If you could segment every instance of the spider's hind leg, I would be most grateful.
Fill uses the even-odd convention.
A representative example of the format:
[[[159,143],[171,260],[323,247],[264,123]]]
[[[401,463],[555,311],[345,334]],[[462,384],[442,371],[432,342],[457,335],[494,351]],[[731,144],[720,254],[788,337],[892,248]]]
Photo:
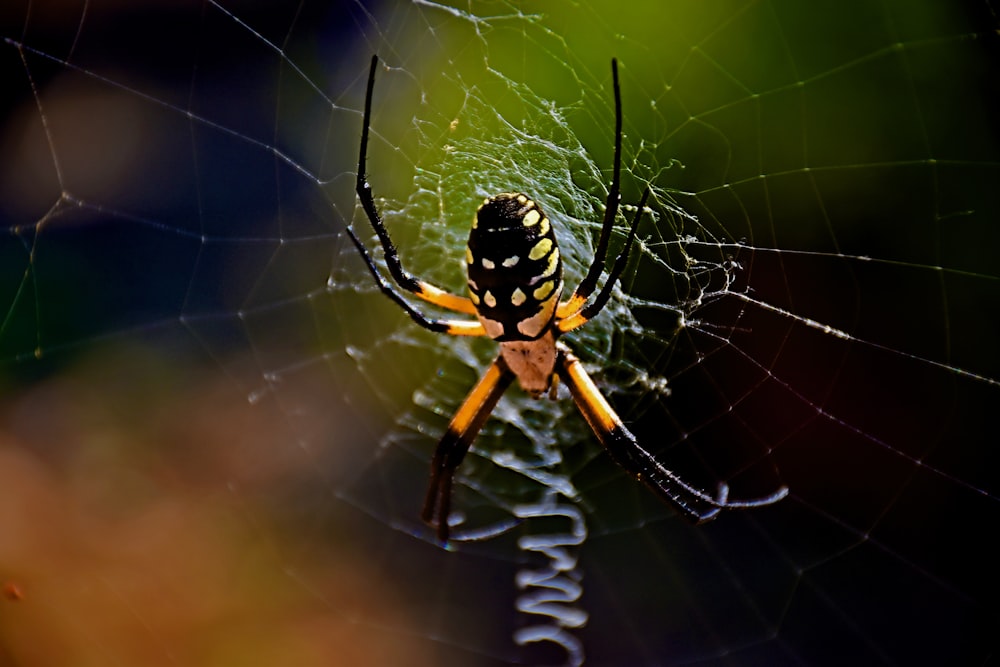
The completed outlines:
[[[454,474],[475,438],[499,400],[514,378],[503,359],[498,357],[468,395],[452,419],[434,454],[431,465],[430,480],[421,516],[424,521],[436,527],[439,540],[443,543],[448,542],[449,532],[448,516],[450,512],[451,494]]]
[[[714,519],[722,509],[743,509],[769,505],[785,497],[788,492],[787,487],[781,487],[769,496],[747,500],[729,501],[727,484],[720,484],[715,497],[689,484],[657,460],[652,453],[640,445],[633,434],[627,429],[588,375],[580,362],[565,345],[560,343],[556,371],[570,389],[573,399],[593,431],[615,462],[641,481],[659,496],[668,502],[695,524]]]

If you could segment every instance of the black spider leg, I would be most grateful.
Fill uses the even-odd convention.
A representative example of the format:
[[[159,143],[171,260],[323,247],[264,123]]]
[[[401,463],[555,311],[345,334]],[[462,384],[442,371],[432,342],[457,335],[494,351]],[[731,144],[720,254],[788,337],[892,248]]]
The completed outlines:
[[[556,324],[560,332],[570,331],[584,324],[598,314],[604,307],[608,301],[613,290],[614,286],[627,264],[630,251],[637,233],[637,228],[650,193],[650,187],[644,189],[624,244],[617,257],[605,283],[595,299],[577,312]]]
[[[424,522],[436,526],[438,539],[443,543],[448,542],[449,532],[448,518],[450,513],[453,480],[454,474],[464,458],[476,436],[483,426],[502,395],[515,377],[502,358],[498,357],[487,370],[477,384],[470,392],[453,417],[445,433],[436,448],[431,465],[430,480],[421,515]]]
[[[375,76],[378,63],[378,56],[373,54],[367,86],[363,118],[363,124],[356,180],[356,191],[364,211],[384,250],[386,264],[394,281],[405,290],[415,293],[420,292],[419,281],[403,269],[397,250],[389,235],[379,214],[373,197],[371,185],[367,182],[366,164]]]
[[[367,217],[377,235],[384,250],[386,263],[392,278],[400,287],[418,296],[425,295],[428,287],[402,269],[397,251],[378,213],[366,175],[366,157],[369,134],[373,89],[378,60],[377,55],[373,55],[366,94],[356,187],[357,194]],[[432,331],[461,335],[486,335],[479,323],[428,318],[410,304],[405,299],[380,273],[372,257],[351,226],[346,227],[347,232],[382,292],[401,307],[419,325]]]
[[[431,331],[456,335],[486,335],[479,322],[469,322],[428,318],[406,301],[404,297],[389,284],[381,274],[366,248],[349,225],[346,230],[351,239],[381,291],[404,310],[415,323]]]
[[[605,213],[601,232],[592,263],[586,275],[575,291],[571,301],[576,300],[585,301],[593,291],[603,270],[609,247],[611,233],[620,202],[621,152],[622,138],[622,110],[617,61],[612,59],[613,86],[615,105],[615,135],[614,142],[613,175],[606,201]]]
[[[789,490],[784,486],[768,496],[756,499],[732,501],[728,500],[728,486],[721,483],[715,497],[689,484],[657,461],[653,454],[641,446],[635,437],[624,425],[588,375],[580,362],[564,344],[559,343],[556,369],[560,378],[569,388],[575,402],[598,439],[616,463],[636,477],[662,498],[674,506],[693,522],[699,523],[713,519],[722,509],[745,509],[773,504],[786,496]]]

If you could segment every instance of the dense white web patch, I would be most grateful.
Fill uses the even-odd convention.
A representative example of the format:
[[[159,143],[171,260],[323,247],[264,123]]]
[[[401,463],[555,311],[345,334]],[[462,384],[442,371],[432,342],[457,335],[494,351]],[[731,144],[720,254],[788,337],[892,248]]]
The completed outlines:
[[[502,4],[389,3],[383,8],[311,2],[278,11],[208,1],[131,11],[86,1],[71,12],[34,2],[3,10],[3,68],[12,92],[0,136],[6,157],[0,180],[0,356],[10,405],[33,378],[110,345],[202,354],[211,370],[281,425],[261,448],[234,450],[240,465],[183,481],[202,500],[224,495],[240,509],[212,524],[221,532],[246,523],[273,555],[263,569],[375,644],[406,639],[428,663],[809,664],[826,661],[833,646],[848,660],[867,662],[985,662],[996,627],[991,531],[1000,513],[991,416],[1000,394],[996,179],[1000,163],[990,86],[995,84],[996,19],[986,4],[959,14],[941,3],[856,3],[830,11],[760,1],[692,8],[559,4],[537,13]],[[622,226],[646,183],[654,194],[629,271],[605,312],[567,339],[631,427],[668,466],[704,489],[727,483],[733,497],[762,495],[785,483],[792,493],[781,505],[691,528],[609,462],[568,400],[534,401],[513,389],[502,401],[461,469],[455,503],[456,554],[440,550],[417,517],[430,455],[450,416],[496,351],[490,341],[435,337],[418,328],[379,294],[342,231],[352,223],[373,251],[378,247],[353,194],[365,76],[372,51],[387,64],[378,74],[368,164],[375,195],[408,271],[456,292],[464,290],[463,249],[473,213],[486,195],[517,190],[537,199],[556,227],[570,289],[587,269],[610,178],[613,123],[609,58],[621,62],[625,128]],[[362,554],[386,606],[366,607],[330,580],[344,543]],[[163,656],[172,633],[165,621],[98,572],[81,572],[74,584],[110,589]],[[9,577],[32,579],[12,558]],[[120,372],[143,377],[144,360]],[[222,414],[207,397],[197,408]]]

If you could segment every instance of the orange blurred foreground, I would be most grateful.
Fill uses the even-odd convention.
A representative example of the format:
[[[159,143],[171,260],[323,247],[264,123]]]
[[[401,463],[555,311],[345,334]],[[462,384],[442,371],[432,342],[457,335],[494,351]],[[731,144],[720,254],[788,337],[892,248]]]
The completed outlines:
[[[351,540],[323,530],[302,538],[267,505],[302,474],[316,476],[315,463],[294,453],[278,421],[228,388],[205,386],[173,396],[102,383],[117,375],[105,365],[97,378],[87,372],[44,383],[0,406],[0,665],[339,665],[432,664],[425,647],[406,632],[413,611],[400,608],[385,577],[351,548]]]

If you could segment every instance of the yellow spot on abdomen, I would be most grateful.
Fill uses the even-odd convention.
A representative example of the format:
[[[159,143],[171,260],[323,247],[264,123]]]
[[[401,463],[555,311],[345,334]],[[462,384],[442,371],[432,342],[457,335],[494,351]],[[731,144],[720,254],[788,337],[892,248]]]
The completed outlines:
[[[547,238],[543,238],[532,248],[529,254],[529,258],[532,260],[538,260],[546,256],[551,251],[553,243],[551,239]]]
[[[541,302],[550,296],[554,290],[555,284],[555,280],[547,280],[532,292],[535,299]]]
[[[524,303],[527,297],[519,288],[515,288],[511,296],[511,303],[515,306],[519,306]]]
[[[538,223],[541,217],[537,209],[532,209],[525,214],[522,221],[524,226],[532,226]]]
[[[555,248],[549,257],[548,263],[544,271],[539,276],[539,278],[548,278],[554,274],[558,266],[560,254],[558,248]]]

